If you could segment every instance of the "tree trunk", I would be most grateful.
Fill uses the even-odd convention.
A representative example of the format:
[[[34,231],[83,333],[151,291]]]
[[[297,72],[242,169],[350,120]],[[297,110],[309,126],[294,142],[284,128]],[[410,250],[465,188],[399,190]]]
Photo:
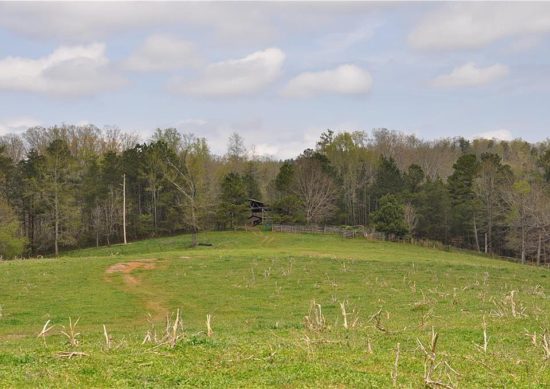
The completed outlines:
[[[125,173],[123,176],[123,208],[122,212],[123,216],[123,240],[125,245],[127,244],[126,227],[126,184]]]
[[[539,235],[537,251],[537,265],[540,265],[541,260],[542,242],[542,233],[543,232],[539,231]]]
[[[54,248],[55,256],[57,257],[59,253],[58,243],[59,237],[59,213],[58,196],[58,192],[56,187],[54,197],[54,219],[55,229]]]
[[[191,206],[191,217],[193,233],[192,234],[192,247],[196,247],[198,244],[198,230],[196,216],[194,200],[193,198],[193,202]]]
[[[198,244],[198,233],[197,229],[194,229],[192,235],[192,247],[196,247]]]
[[[478,236],[478,232],[477,230],[476,219],[474,215],[473,222],[474,234],[475,238],[476,248],[479,253],[480,251],[480,246]]]
[[[154,224],[155,235],[156,237],[157,229],[157,201],[156,188],[153,188],[152,194],[153,206],[153,210]]]
[[[525,226],[523,222],[522,221],[521,232],[521,263],[524,264],[525,264],[526,258],[526,242]]]

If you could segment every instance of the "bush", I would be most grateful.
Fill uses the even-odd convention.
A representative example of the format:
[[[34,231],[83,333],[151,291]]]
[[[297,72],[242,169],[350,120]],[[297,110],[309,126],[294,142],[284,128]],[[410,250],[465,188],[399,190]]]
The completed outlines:
[[[400,238],[404,236],[408,233],[408,228],[405,221],[403,207],[394,195],[389,194],[384,196],[380,200],[380,206],[378,210],[373,213],[372,220],[373,220],[377,231],[385,233],[387,236]]]

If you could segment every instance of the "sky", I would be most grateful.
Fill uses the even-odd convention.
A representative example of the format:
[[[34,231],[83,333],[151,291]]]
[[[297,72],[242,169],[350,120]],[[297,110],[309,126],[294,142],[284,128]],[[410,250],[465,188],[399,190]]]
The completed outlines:
[[[272,3],[86,2],[0,2],[0,134],[23,132],[28,127],[61,124],[94,124],[101,128],[115,126],[147,139],[156,128],[173,128],[207,138],[214,153],[224,153],[229,135],[237,131],[256,154],[287,159],[314,145],[323,130],[348,131],[386,128],[428,139],[457,136],[508,139],[521,138],[534,143],[550,137],[550,3],[528,3],[418,2],[410,3],[340,2]]]

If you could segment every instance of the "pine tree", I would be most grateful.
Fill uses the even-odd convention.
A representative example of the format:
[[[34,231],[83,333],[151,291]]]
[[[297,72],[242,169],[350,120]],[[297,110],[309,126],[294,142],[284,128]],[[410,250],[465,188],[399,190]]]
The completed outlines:
[[[471,245],[471,238],[473,233],[476,249],[480,249],[477,232],[477,224],[476,217],[478,205],[474,191],[474,181],[478,173],[479,168],[479,164],[475,155],[471,154],[467,154],[460,156],[453,166],[454,171],[448,179],[448,187],[452,209],[452,216],[451,231],[456,243],[464,242]]]
[[[383,196],[380,200],[378,210],[373,213],[372,218],[377,231],[384,232],[390,239],[394,237],[402,237],[409,232],[405,221],[403,205],[400,203],[395,195],[389,194]]]

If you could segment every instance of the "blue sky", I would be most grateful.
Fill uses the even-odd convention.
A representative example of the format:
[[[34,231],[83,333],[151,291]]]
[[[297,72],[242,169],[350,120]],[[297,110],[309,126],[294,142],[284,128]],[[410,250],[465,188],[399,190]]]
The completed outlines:
[[[369,130],[382,127],[414,134],[426,139],[452,136],[511,138],[519,137],[531,141],[542,141],[550,135],[550,4],[542,3],[203,3],[44,3],[4,3],[0,3],[0,135],[38,125],[93,123],[99,127],[116,126],[147,138],[156,127],[172,127],[206,137],[215,153],[224,153],[228,136],[237,130],[257,153],[286,158],[314,145],[322,130]]]

